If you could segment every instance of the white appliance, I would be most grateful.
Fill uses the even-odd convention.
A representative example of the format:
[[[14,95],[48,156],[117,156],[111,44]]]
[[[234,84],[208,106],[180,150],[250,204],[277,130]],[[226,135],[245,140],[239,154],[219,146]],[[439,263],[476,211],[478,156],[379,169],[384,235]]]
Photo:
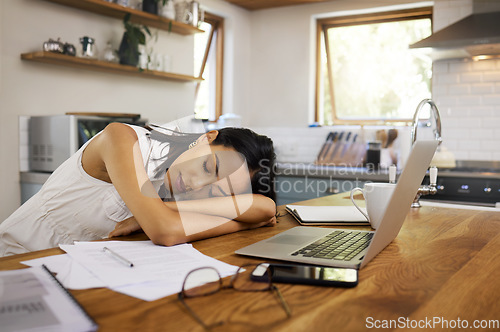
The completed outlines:
[[[52,172],[61,164],[79,149],[82,145],[112,122],[123,122],[133,124],[142,125],[145,123],[139,120],[139,116],[129,117],[96,116],[80,115],[52,115],[50,116],[32,116],[29,121],[29,165],[30,171]]]

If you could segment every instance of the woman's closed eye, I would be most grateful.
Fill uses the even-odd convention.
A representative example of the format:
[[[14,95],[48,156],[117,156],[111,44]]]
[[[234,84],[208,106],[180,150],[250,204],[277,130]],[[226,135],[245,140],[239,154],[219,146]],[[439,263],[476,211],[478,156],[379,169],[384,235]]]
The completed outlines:
[[[207,155],[207,156],[202,165],[203,165],[203,171],[208,174],[217,176],[218,178],[219,165],[219,161],[217,156],[215,153],[211,155]]]
[[[206,173],[211,174],[211,173],[207,166],[208,165],[208,161],[206,159],[203,163],[203,169]]]

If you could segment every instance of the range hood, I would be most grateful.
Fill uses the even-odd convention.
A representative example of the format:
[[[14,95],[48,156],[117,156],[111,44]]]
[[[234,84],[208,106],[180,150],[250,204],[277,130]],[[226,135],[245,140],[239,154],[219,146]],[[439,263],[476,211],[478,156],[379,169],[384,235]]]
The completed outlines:
[[[436,32],[429,37],[411,45],[409,47],[413,49],[420,48],[432,48],[430,55],[433,60],[456,58],[467,58],[482,59],[496,57],[500,57],[500,11],[495,12],[472,14],[457,22]]]

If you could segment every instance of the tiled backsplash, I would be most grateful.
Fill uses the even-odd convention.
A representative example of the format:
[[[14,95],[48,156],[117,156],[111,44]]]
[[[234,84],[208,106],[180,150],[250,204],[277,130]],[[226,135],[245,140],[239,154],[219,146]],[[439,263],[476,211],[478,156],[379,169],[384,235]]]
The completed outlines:
[[[436,60],[433,67],[432,97],[438,106],[442,117],[443,137],[445,144],[455,155],[456,159],[463,160],[500,160],[500,147],[498,143],[500,139],[500,79],[500,59],[481,60],[476,62],[469,59]],[[492,0],[435,0],[434,5],[434,13],[433,26],[435,32],[475,12],[495,11],[500,9],[500,1]]]
[[[436,102],[440,111],[442,119],[443,137],[447,147],[454,153],[457,159],[466,160],[500,160],[500,124],[500,59],[484,60],[475,62],[469,59],[463,60],[442,60],[434,63],[433,74],[433,98]]]
[[[278,161],[285,162],[313,162],[315,159],[326,137],[331,130],[331,128],[323,127],[314,128],[300,127],[257,127],[253,128],[257,133],[265,135],[269,137],[273,140],[278,158]]]
[[[364,142],[375,139],[375,133],[379,128],[388,129],[388,127],[366,127],[362,129],[358,126],[335,126],[331,127],[252,127],[257,133],[269,136],[273,141],[275,146],[278,162],[285,162],[312,163],[316,158],[329,132],[333,131],[342,132],[351,132],[358,135],[359,141]],[[410,131],[408,127],[398,127],[398,137],[394,143],[396,148],[402,151],[400,156],[405,156],[410,146]]]

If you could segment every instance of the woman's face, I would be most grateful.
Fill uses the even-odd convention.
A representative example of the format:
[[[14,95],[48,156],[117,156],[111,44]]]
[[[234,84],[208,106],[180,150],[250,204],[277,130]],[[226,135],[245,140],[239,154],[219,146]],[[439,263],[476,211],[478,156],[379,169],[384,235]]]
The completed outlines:
[[[200,199],[204,198],[229,196],[235,194],[251,193],[250,173],[248,170],[246,162],[242,155],[232,148],[218,145],[210,145],[209,143],[214,139],[207,134],[199,138],[197,145],[181,154],[172,164],[168,170],[165,177],[165,183],[170,192],[176,200]]]

